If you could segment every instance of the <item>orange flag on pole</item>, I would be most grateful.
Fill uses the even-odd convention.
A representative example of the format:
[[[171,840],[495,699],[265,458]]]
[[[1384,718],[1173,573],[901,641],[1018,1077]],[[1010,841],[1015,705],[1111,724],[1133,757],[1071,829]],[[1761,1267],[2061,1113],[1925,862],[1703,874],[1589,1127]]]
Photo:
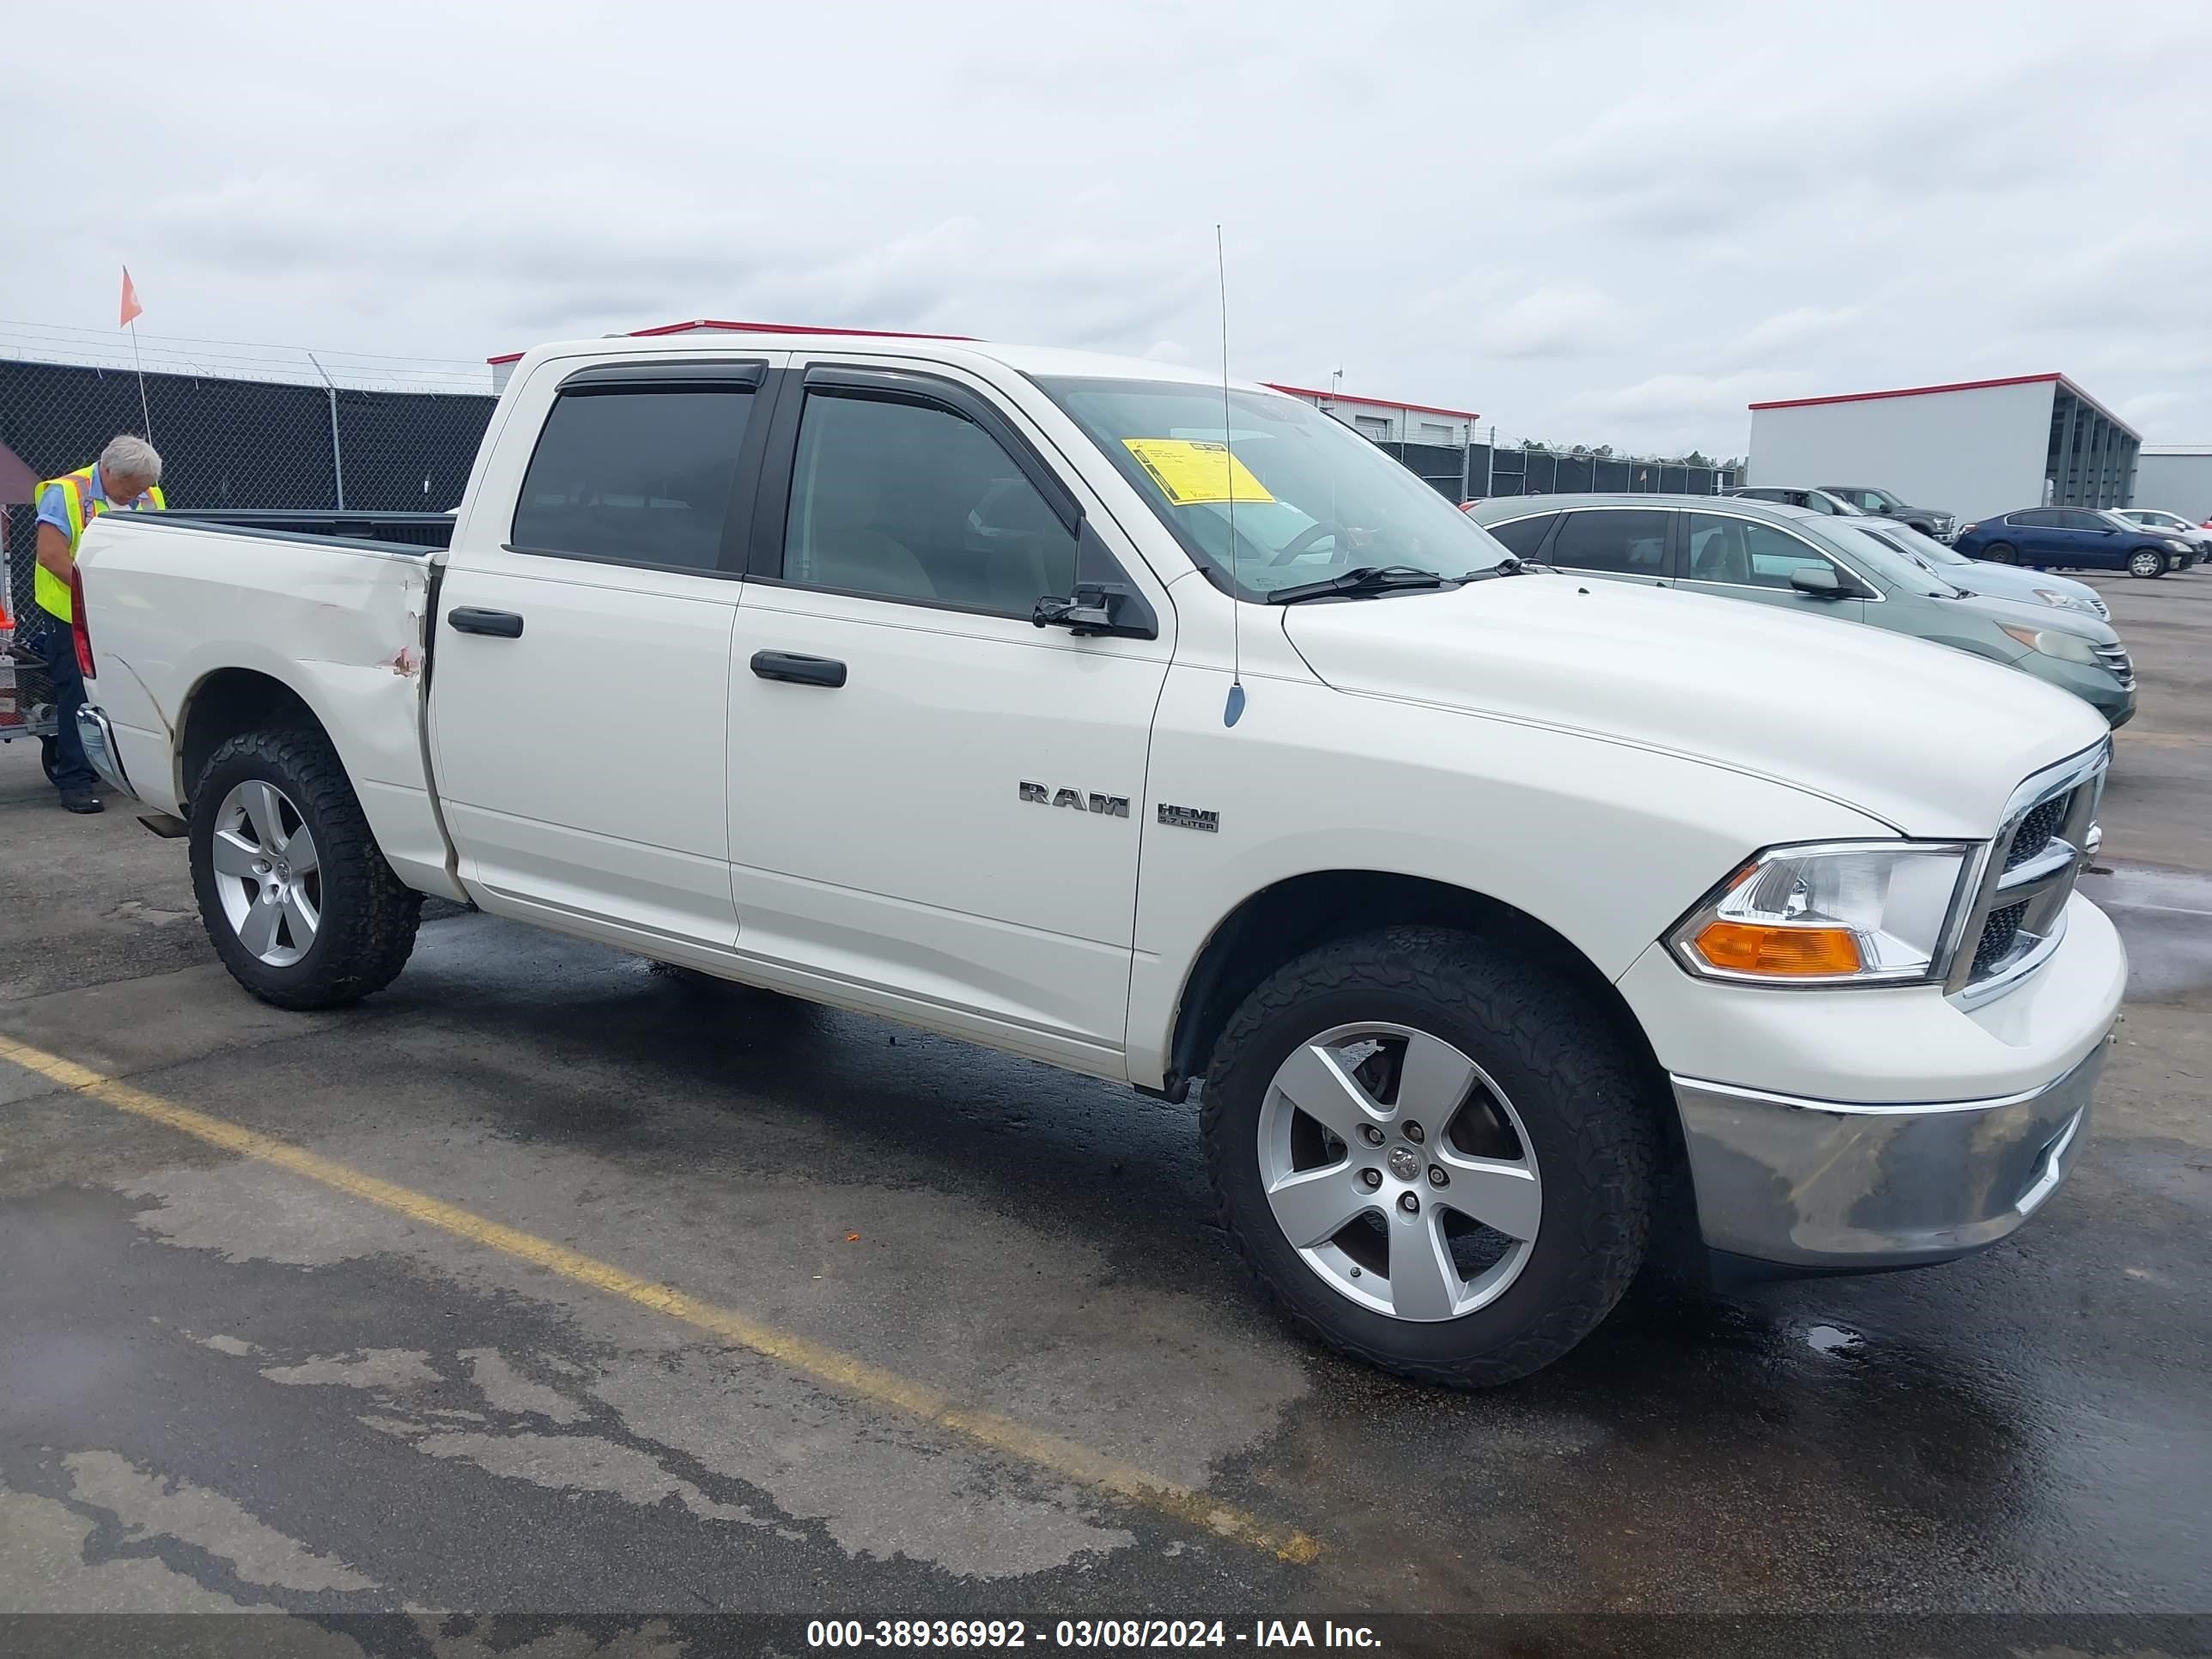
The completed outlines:
[[[143,312],[127,267],[123,267],[118,327],[126,326]]]

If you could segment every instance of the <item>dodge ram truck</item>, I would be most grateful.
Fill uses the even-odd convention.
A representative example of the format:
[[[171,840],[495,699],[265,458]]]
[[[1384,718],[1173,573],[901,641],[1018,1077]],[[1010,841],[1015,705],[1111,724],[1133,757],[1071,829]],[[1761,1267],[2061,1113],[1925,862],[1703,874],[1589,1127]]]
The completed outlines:
[[[1225,1231],[1292,1324],[1382,1368],[1451,1386],[1505,1382],[1558,1358],[1603,1320],[1648,1258],[1675,1249],[1734,1271],[1832,1272],[1942,1262],[2001,1240],[2051,1196],[2076,1157],[2126,969],[2116,929],[2074,886],[2094,848],[2110,738],[2084,703],[2004,668],[1911,639],[1523,563],[1379,449],[1295,398],[1151,362],[938,339],[761,335],[549,344],[521,361],[494,413],[444,550],[114,514],[88,530],[76,571],[87,739],[107,780],[182,835],[208,935],[241,986],[285,1008],[325,1008],[374,994],[403,969],[427,894],[744,984],[887,1018],[1199,1105],[1197,1125]]]

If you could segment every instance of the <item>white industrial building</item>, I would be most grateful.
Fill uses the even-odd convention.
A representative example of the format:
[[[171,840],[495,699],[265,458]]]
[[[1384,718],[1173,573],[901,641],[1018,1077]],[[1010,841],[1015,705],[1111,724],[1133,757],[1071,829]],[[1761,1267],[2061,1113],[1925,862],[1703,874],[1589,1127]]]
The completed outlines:
[[[1460,447],[1478,441],[1474,428],[1480,412],[1384,399],[1278,383],[1265,383],[1273,389],[1297,398],[1332,416],[1376,442],[1409,442]]]
[[[2022,507],[2054,504],[2106,507],[2134,504],[2141,434],[2061,374],[2051,374],[1753,404],[1747,481],[1754,485],[1812,486],[1829,484],[1882,487],[1919,506],[1955,513],[1962,522]]]
[[[2200,524],[2212,519],[2212,444],[2145,446],[2141,452],[2132,505],[2162,509],[2184,515]]]

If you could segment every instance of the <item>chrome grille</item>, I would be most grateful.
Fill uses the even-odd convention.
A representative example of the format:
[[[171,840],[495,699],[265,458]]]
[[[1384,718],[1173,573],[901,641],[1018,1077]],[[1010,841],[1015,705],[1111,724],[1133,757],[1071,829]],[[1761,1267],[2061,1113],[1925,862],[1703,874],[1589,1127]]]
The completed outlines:
[[[2008,957],[2017,941],[2027,905],[2024,901],[1990,912],[1979,935],[1972,969],[1974,978],[1984,977]]]
[[[2050,799],[2033,807],[2020,819],[2001,867],[2008,873],[2044,853],[2052,837],[2058,834],[2072,798],[2071,793]]]
[[[2124,646],[2116,643],[2110,645],[2098,645],[2094,647],[2100,661],[2108,671],[2113,673],[2123,687],[2133,687],[2134,675],[2131,661]]]
[[[1945,989],[1970,1004],[1993,997],[2035,969],[2056,948],[2064,931],[2064,912],[2081,869],[2101,838],[2094,821],[2112,750],[2108,738],[2090,750],[2034,775],[2016,789],[1984,858],[1973,898],[1957,921]]]

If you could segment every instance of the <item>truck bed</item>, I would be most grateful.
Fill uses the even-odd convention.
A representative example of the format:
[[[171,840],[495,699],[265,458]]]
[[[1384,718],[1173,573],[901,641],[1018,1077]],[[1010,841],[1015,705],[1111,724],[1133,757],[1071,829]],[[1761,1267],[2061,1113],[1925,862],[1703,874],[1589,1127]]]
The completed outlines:
[[[113,722],[118,757],[142,800],[183,816],[191,779],[205,758],[191,734],[194,707],[214,696],[270,694],[271,681],[325,714],[325,723],[381,845],[404,880],[457,896],[431,792],[423,723],[427,623],[444,552],[440,548],[289,529],[210,523],[188,514],[104,515],[88,529],[78,552],[96,673],[89,693]],[[162,711],[173,710],[185,730],[174,732]]]

